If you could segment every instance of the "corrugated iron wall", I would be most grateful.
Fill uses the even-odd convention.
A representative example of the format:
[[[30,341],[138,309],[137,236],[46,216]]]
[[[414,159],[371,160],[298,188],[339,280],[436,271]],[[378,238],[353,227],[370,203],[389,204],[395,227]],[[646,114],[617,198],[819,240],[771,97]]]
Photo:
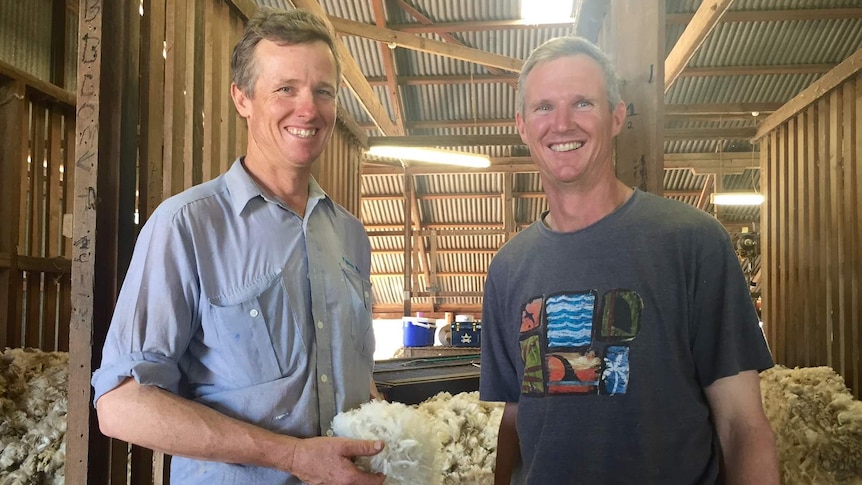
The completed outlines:
[[[862,395],[862,227],[862,72],[858,72],[774,129],[761,140],[761,184],[767,200],[763,208],[763,263],[764,273],[763,310],[764,328],[777,362],[790,367],[828,365],[842,375],[856,397]]]

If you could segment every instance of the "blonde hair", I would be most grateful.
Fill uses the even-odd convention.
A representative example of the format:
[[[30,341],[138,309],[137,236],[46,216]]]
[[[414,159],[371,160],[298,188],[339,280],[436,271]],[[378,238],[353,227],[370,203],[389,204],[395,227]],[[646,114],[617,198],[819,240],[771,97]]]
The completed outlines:
[[[603,71],[607,98],[609,103],[609,110],[613,111],[617,104],[622,101],[619,89],[619,80],[609,58],[594,44],[585,38],[572,36],[555,38],[545,42],[534,50],[525,62],[519,75],[516,102],[516,110],[524,116],[525,85],[526,79],[537,64],[562,58],[583,54],[588,56],[597,62]]]

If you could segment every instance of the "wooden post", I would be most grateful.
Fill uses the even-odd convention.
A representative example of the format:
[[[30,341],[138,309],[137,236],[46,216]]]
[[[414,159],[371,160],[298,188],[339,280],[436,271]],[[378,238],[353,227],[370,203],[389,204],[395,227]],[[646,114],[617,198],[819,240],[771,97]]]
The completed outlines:
[[[24,82],[18,81],[7,81],[0,77],[0,131],[4,134],[3,143],[0,147],[0,179],[4,185],[0,197],[0,219],[7,228],[0,239],[0,260],[7,260],[8,264],[0,263],[0,308],[6,308],[5,312],[0,313],[0,348],[21,345],[15,335],[20,334],[21,319],[20,312],[21,275],[17,265],[20,212],[21,185],[17,182],[21,177],[21,170],[27,158],[27,127],[22,121],[27,119],[27,105]]]
[[[414,193],[412,176],[405,171],[403,176],[404,194],[404,237],[403,300],[403,316],[410,316],[412,311],[411,306],[413,289],[412,284],[412,223],[411,210],[412,206],[411,201],[414,197]]]
[[[75,164],[73,249],[72,254],[72,309],[69,343],[70,350],[66,479],[70,483],[108,483],[110,479],[126,478],[127,449],[124,443],[114,447],[99,431],[92,402],[91,373],[100,365],[102,348],[119,287],[120,261],[125,261],[131,249],[129,233],[133,207],[136,152],[127,146],[136,144],[137,116],[137,50],[133,32],[137,29],[137,7],[132,3],[89,0],[80,4],[79,17],[76,147]],[[124,212],[125,224],[119,224],[121,208]]]
[[[614,0],[602,36],[602,48],[611,58],[621,82],[621,95],[627,107],[627,117],[621,133],[616,137],[616,174],[625,184],[660,195],[663,193],[664,80],[665,0],[646,2],[639,0]]]

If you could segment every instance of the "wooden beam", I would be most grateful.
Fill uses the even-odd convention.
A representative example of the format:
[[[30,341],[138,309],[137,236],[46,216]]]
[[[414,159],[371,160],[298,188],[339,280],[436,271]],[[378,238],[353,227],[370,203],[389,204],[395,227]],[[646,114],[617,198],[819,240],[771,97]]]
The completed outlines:
[[[614,138],[616,175],[625,185],[660,195],[663,190],[662,158],[664,153],[663,142],[667,135],[664,129],[664,115],[663,70],[665,65],[664,56],[664,28],[665,0],[655,0],[645,3],[639,0],[615,0],[611,6],[611,13],[604,29],[603,45],[617,65],[617,72],[621,81],[620,92],[626,104],[626,118],[621,132]]]
[[[433,21],[427,17],[405,0],[397,0],[399,6],[419,22],[426,25],[433,24]],[[439,33],[438,35],[445,41],[455,45],[459,45],[469,47],[459,39],[452,35],[447,33]],[[494,75],[500,75],[504,73],[498,69],[491,67],[486,67],[489,72]],[[515,80],[511,84],[513,88],[517,88]]]
[[[452,128],[489,127],[515,127],[515,122],[514,118],[501,118],[497,119],[468,119],[446,120],[431,120],[405,121],[405,127],[409,129],[429,129]],[[373,127],[367,123],[359,124],[360,128],[369,129]]]
[[[410,23],[389,25],[390,29],[408,33],[434,33],[438,34],[456,32],[518,30],[542,28],[555,29],[563,29],[572,27],[576,25],[577,19],[572,17],[549,23],[540,23],[532,22],[521,19],[460,22],[437,22],[432,24]]]
[[[410,221],[412,209],[411,199],[414,191],[413,178],[411,175],[405,173],[402,177],[403,183],[404,199],[403,208],[404,222],[402,227],[403,245],[404,249],[403,258],[403,296],[402,300],[404,316],[411,315],[411,299],[414,291],[411,278],[412,272],[412,234],[413,232]],[[398,230],[396,226],[393,230]]]
[[[428,316],[441,318],[445,312],[464,314],[471,314],[481,315],[482,307],[481,303],[468,304],[460,303],[447,303],[443,302],[436,305],[429,303],[415,302],[412,307],[418,312],[420,311]],[[372,311],[374,319],[400,319],[403,315],[400,309],[401,305],[383,304],[374,303]],[[431,310],[436,307],[436,313]]]
[[[58,275],[71,272],[71,261],[65,257],[59,256],[47,258],[19,255],[16,256],[9,253],[0,253],[0,269],[7,269],[12,268],[14,258],[16,270],[39,272]]]
[[[404,86],[441,85],[473,84],[492,83],[503,83],[508,84],[517,82],[518,78],[517,74],[502,73],[498,75],[485,74],[467,75],[451,75],[429,76],[399,76],[397,79],[398,84]],[[370,77],[366,78],[371,86],[381,86],[387,83],[387,77]]]
[[[338,106],[337,111],[337,120],[342,123],[345,128],[358,140],[361,146],[367,148],[368,146],[368,137],[366,131],[368,127],[360,126],[350,114],[342,106]]]
[[[430,135],[426,136],[418,135],[416,136],[377,136],[368,138],[368,146],[395,146],[418,147],[461,147],[484,146],[518,146],[523,145],[520,135]],[[684,129],[664,129],[664,140],[700,140],[712,138],[751,138],[757,132],[757,128],[746,128],[706,128]]]
[[[697,174],[715,173],[722,174],[737,174],[749,169],[759,169],[759,152],[747,153],[726,153],[722,156],[713,153],[664,154],[664,169],[690,169]]]
[[[398,132],[398,127],[393,123],[386,110],[382,105],[355,60],[341,41],[336,38],[335,43],[337,54],[342,64],[342,77],[359,102],[384,135],[392,135]],[[324,10],[316,0],[292,0],[295,6],[309,11],[323,18],[327,17]]]
[[[846,79],[854,75],[862,69],[862,47],[853,54],[808,87],[768,117],[757,130],[755,139],[759,139],[783,123],[839,85]]]
[[[246,20],[254,16],[258,8],[257,4],[252,0],[226,0],[227,4],[231,6]]]
[[[664,129],[664,140],[677,140],[718,139],[722,138],[729,139],[748,139],[753,137],[758,130],[754,127],[747,128],[744,127],[740,128],[718,128],[696,129]]]
[[[428,129],[461,128],[489,127],[498,128],[515,128],[514,118],[495,118],[493,119],[467,119],[445,120],[428,120],[406,121],[404,126],[409,129]],[[745,113],[719,114],[713,114],[707,113],[703,114],[697,113],[688,114],[676,113],[670,116],[676,121],[680,121],[688,119],[692,121],[755,121],[755,118],[750,111]],[[362,123],[357,125],[361,129],[367,130],[375,128],[371,123]],[[758,112],[758,116],[771,112],[762,113]],[[425,136],[423,135],[412,135],[415,136]],[[671,130],[671,134],[675,133]]]
[[[394,135],[405,135],[405,130],[403,121],[404,115],[404,111],[400,93],[397,81],[397,71],[395,67],[394,50],[381,43],[378,46],[387,80],[386,86],[394,116],[394,122],[397,129]],[[372,8],[374,13],[374,17],[378,27],[382,28],[386,27],[385,13],[383,5],[383,0],[372,0]]]
[[[514,72],[519,72],[523,64],[523,60],[491,53],[486,51],[451,44],[390,29],[386,29],[338,17],[328,17],[335,29],[340,33],[366,38],[409,49],[452,58]]]
[[[369,137],[369,146],[395,146],[418,147],[435,147],[439,146],[450,147],[489,146],[512,145],[522,145],[523,143],[519,135],[515,134],[511,135],[457,135],[435,136],[407,136]]]
[[[75,93],[66,90],[53,84],[44,81],[1,60],[0,61],[0,76],[16,80],[21,80],[29,92],[34,93],[40,98],[47,98],[73,108],[76,103],[76,97]]]
[[[667,92],[706,38],[717,24],[733,2],[733,0],[704,0],[701,4],[691,20],[665,60],[664,91]]]
[[[697,77],[730,76],[769,75],[819,74],[825,73],[836,66],[835,64],[799,64],[797,65],[770,65],[748,66],[725,66],[703,67],[686,67],[679,75],[679,77]]]
[[[21,224],[20,202],[23,188],[21,182],[29,148],[29,132],[26,122],[29,111],[29,104],[26,94],[26,86],[23,80],[7,80],[0,77],[0,126],[3,130],[3,142],[0,146],[0,177],[4,186],[0,192],[0,218],[3,222],[3,230],[0,234],[0,251],[8,255],[6,263],[0,270],[0,348],[21,346],[20,335],[22,303],[22,274],[19,270],[17,257]]]
[[[74,215],[71,297],[72,311],[70,324],[68,402],[67,425],[66,480],[71,483],[108,483],[110,441],[98,432],[92,401],[91,374],[98,366],[100,352],[113,303],[101,289],[100,279],[105,277],[110,281],[111,257],[101,258],[111,251],[111,243],[104,244],[101,224],[105,217],[99,211],[105,207],[99,201],[104,186],[107,201],[112,201],[110,187],[98,183],[106,171],[105,150],[111,144],[105,139],[115,135],[116,126],[100,125],[101,120],[111,121],[109,114],[117,108],[109,106],[114,97],[110,85],[118,76],[113,69],[101,69],[104,60],[113,52],[117,62],[122,58],[116,50],[124,44],[119,11],[103,0],[84,2],[79,10],[77,85],[78,89],[75,146]]]
[[[727,11],[719,21],[723,23],[754,22],[775,22],[855,19],[862,18],[862,8],[856,7],[848,8],[804,9],[743,11],[735,10]],[[688,25],[692,20],[695,14],[685,13],[666,14],[666,24]]]
[[[781,107],[782,103],[727,103],[725,104],[666,104],[664,108],[666,117],[676,116],[697,115],[751,115],[752,112],[757,112],[761,114],[770,113]]]

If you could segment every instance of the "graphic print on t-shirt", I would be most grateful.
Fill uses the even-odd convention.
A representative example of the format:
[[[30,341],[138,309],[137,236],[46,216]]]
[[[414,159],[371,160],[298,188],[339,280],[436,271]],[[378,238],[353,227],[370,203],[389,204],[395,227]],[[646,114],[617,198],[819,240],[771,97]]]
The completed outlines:
[[[523,395],[535,396],[585,394],[624,394],[628,387],[630,374],[629,361],[630,343],[636,336],[639,330],[643,305],[642,300],[636,292],[624,289],[611,289],[604,293],[599,302],[597,290],[565,292],[531,298],[522,308],[519,344],[525,368],[521,391]]]

